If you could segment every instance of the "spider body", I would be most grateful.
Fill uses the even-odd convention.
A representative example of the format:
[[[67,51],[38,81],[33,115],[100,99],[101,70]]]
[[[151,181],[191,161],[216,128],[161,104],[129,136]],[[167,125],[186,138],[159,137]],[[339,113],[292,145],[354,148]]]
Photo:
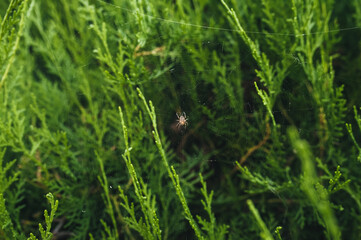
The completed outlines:
[[[188,124],[188,120],[186,116],[186,114],[187,113],[183,112],[180,114],[181,113],[176,113],[177,117],[177,127],[179,128],[183,127],[186,128]]]

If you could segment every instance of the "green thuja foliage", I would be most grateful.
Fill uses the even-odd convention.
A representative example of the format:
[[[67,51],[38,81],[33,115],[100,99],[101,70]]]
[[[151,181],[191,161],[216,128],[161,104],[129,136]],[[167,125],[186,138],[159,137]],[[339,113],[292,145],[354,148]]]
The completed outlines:
[[[361,1],[305,0],[199,0],[191,1],[137,0],[131,1],[109,0],[3,0],[0,6],[0,239],[210,239],[358,239],[361,234],[361,120],[359,111],[361,84]]]
[[[311,203],[314,206],[321,216],[324,225],[326,229],[328,238],[333,239],[339,239],[341,238],[337,223],[329,202],[327,192],[325,188],[320,184],[316,173],[312,155],[309,145],[303,140],[299,139],[299,137],[296,128],[291,128],[288,132],[292,145],[299,156],[302,162],[302,169],[304,174],[301,179],[301,188],[305,192]],[[337,179],[338,181],[339,176],[334,176],[336,177],[330,180],[331,185],[330,186],[331,190]],[[337,171],[338,175],[339,175],[338,169]]]
[[[247,204],[249,205],[250,210],[254,216],[259,226],[261,231],[260,236],[264,239],[269,240],[273,240],[273,238],[266,225],[261,218],[258,211],[255,207],[252,201],[251,200],[247,200]]]
[[[54,219],[54,217],[58,207],[58,200],[55,200],[53,195],[50,193],[49,192],[46,196],[51,206],[51,210],[50,217],[47,210],[44,211],[45,223],[45,230],[41,223],[39,223],[39,229],[41,236],[42,239],[44,240],[48,240],[53,239],[53,235],[51,232],[51,226]],[[27,239],[30,240],[36,240],[37,238],[31,233],[29,238]]]
[[[6,149],[3,149],[0,153],[0,180],[1,184],[0,185],[0,225],[3,227],[1,228],[5,235],[6,236],[10,237],[17,238],[18,234],[14,227],[13,223],[8,212],[6,208],[5,202],[4,193],[10,186],[13,183],[17,180],[19,173],[20,172],[17,172],[10,177],[7,177],[7,173],[8,171],[15,162],[15,160],[9,162],[3,167],[4,154],[5,154]]]
[[[349,134],[358,152],[357,160],[360,162],[361,162],[361,148],[356,140],[352,130],[352,124],[350,124],[346,123],[346,127]],[[357,110],[355,106],[354,105],[354,110],[355,120],[359,129],[360,132],[361,130],[361,117],[359,115]]]
[[[207,239],[225,239],[225,237],[228,232],[228,230],[229,226],[225,225],[223,225],[217,226],[216,219],[212,210],[212,206],[211,206],[213,198],[214,191],[212,190],[208,195],[207,188],[206,183],[205,183],[202,175],[200,173],[200,178],[202,186],[201,190],[203,197],[204,195],[204,200],[201,200],[202,206],[203,204],[204,209],[207,213],[209,218],[209,221],[206,220],[199,216],[197,216],[199,223],[204,227],[202,227],[205,231],[207,234]]]

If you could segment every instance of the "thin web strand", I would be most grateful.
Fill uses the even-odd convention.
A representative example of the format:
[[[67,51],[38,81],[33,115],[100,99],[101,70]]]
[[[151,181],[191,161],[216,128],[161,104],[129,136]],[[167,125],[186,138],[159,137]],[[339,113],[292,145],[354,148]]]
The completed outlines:
[[[139,15],[168,23],[176,24],[181,25],[193,27],[200,28],[208,30],[227,31],[230,32],[240,32],[239,30],[227,28],[222,28],[195,24],[182,22],[169,19],[162,18],[147,14],[137,12]],[[287,36],[298,37],[310,35],[314,35],[331,33],[335,32],[348,31],[354,30],[361,29],[361,27],[352,27],[337,29],[332,29],[328,31],[320,32],[313,32],[306,34],[298,34],[286,33],[268,32],[248,31],[244,31],[248,34],[274,35],[281,36]],[[136,12],[130,9],[126,8],[110,3],[106,2],[102,0],[97,0],[97,1],[110,6],[135,14],[136,14]]]

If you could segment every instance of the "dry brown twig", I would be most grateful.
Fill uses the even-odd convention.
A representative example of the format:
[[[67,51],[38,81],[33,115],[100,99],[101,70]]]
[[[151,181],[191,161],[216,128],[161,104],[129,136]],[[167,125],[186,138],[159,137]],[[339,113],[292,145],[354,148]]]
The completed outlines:
[[[140,45],[138,45],[135,49],[134,53],[134,57],[145,56],[151,55],[158,56],[162,56],[165,49],[165,46],[158,47],[150,51],[146,51],[138,52],[139,48],[140,50]]]
[[[271,130],[270,132],[270,127],[269,123],[266,123],[266,133],[263,139],[256,145],[248,149],[248,150],[245,155],[243,155],[239,161],[239,165],[242,165],[252,153],[263,146],[268,140],[270,136]],[[232,175],[240,168],[237,166],[235,166],[232,170],[230,174],[231,175]]]

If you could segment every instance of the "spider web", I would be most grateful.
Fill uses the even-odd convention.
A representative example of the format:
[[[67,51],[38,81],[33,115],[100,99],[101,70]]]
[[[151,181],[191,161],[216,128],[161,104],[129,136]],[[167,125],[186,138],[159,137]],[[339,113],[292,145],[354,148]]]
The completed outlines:
[[[175,146],[182,149],[186,147],[184,140],[184,135],[188,138],[192,129],[196,127],[200,120],[193,117],[200,110],[193,107],[189,100],[195,97],[192,94],[196,88],[203,87],[205,80],[202,76],[206,71],[209,74],[216,73],[212,65],[202,66],[203,70],[191,70],[188,72],[183,67],[181,61],[175,60],[167,65],[163,73],[176,77],[181,82],[188,83],[188,76],[192,76],[194,85],[179,84],[174,88],[177,105],[172,105],[173,100],[168,103],[163,100],[151,99],[155,104],[159,127],[165,131],[168,138],[172,140]],[[170,26],[175,29],[188,29],[200,30],[200,32],[195,33],[191,38],[187,37],[183,41],[191,44],[199,40],[199,35],[203,35],[207,36],[207,33],[212,32],[217,34],[232,33],[238,32],[238,30],[229,28],[222,28],[204,25],[200,25],[173,19],[163,18],[144,13],[120,6],[120,2],[117,4],[109,3],[102,0],[97,0],[98,3],[106,8],[116,9],[120,14],[129,13],[139,17],[143,17],[158,24],[160,28]],[[282,101],[280,101],[282,110],[273,110],[273,115],[275,116],[277,124],[281,126],[293,124],[292,119],[288,116],[293,112],[298,112],[306,115],[310,112],[315,111],[314,107],[304,107],[294,106],[291,100],[293,96],[286,90],[281,92]],[[267,114],[267,110],[262,104],[259,96],[254,91],[243,93],[249,98],[244,100],[244,110],[245,114],[251,114],[257,111]],[[306,34],[295,34],[287,32],[271,32],[249,31],[245,30],[251,39],[259,38],[265,38],[268,36],[279,36],[294,37],[303,36]],[[224,41],[220,42],[211,37],[208,39],[203,37],[202,48],[207,49],[219,49],[220,53],[230,51]],[[288,71],[296,73],[302,70],[304,63],[296,55],[295,51],[290,51],[287,56],[290,65]],[[144,87],[153,85],[158,89],[167,89],[164,91],[172,91],[164,83],[161,76],[151,76],[151,79],[144,82]],[[156,56],[161,55],[162,49],[162,45],[157,48],[147,50],[139,49],[138,55],[144,57],[146,63],[152,64],[153,58],[147,59],[146,56]],[[196,96],[197,103],[206,106],[212,110],[212,93],[204,92]],[[343,32],[347,32],[351,35],[361,27],[353,26],[343,28],[333,29],[323,32],[313,32],[309,35]],[[241,63],[254,62],[251,51],[247,47],[243,47],[240,51],[240,59]],[[176,113],[181,113],[186,112],[188,120],[188,124],[187,128],[176,128],[177,118]],[[227,66],[226,76],[229,76],[237,71],[242,72],[242,67],[236,63],[232,66]],[[171,38],[171,36],[159,35],[153,39],[147,39],[146,43],[151,45],[152,41],[156,42],[160,39],[165,42]],[[225,125],[229,125],[234,129],[238,122],[231,119],[224,118]],[[213,134],[220,137],[224,141],[233,141],[231,139],[214,129]],[[228,164],[234,164],[234,159],[230,160],[220,159],[211,159],[208,161],[221,161]],[[304,128],[299,128],[299,132],[301,136],[305,133],[312,131]],[[252,85],[255,79],[239,79]],[[229,106],[224,106],[230,114],[235,111]],[[182,50],[181,56],[189,54],[186,50]],[[311,97],[305,94],[297,97],[307,98]],[[140,45],[146,44],[140,39]],[[258,69],[258,65],[253,65],[254,69]],[[243,41],[239,36],[238,41]],[[129,22],[125,22],[124,25],[129,24]],[[168,108],[163,106],[169,104]]]
[[[204,75],[210,75],[218,73],[212,65],[202,66],[200,70],[190,70],[184,69],[182,62],[176,59],[168,64],[163,73],[178,79],[179,83],[172,89],[164,83],[162,76],[152,76],[152,79],[144,82],[144,87],[150,86],[157,89],[171,92],[168,97],[177,99],[168,101],[161,99],[151,99],[155,105],[158,122],[158,127],[164,131],[167,139],[171,141],[173,147],[180,158],[185,157],[192,144],[197,145],[197,140],[191,140],[194,136],[196,131],[206,127],[202,123],[202,119],[198,119],[200,109],[195,107],[190,103],[196,99],[197,103],[210,109],[212,113],[217,115],[217,109],[213,108],[214,104],[214,89],[208,89],[205,83]],[[141,13],[118,5],[105,2],[101,0],[96,0],[103,6],[117,9],[120,13],[125,12],[144,17],[156,22],[160,27],[170,25],[175,29],[196,29],[201,32],[196,33],[190,38],[188,37],[182,40],[191,45],[199,40],[199,34],[207,36],[208,32],[212,32],[217,34],[232,33],[238,32],[237,30],[228,28],[221,28],[184,22],[172,19],[168,19]],[[277,109],[272,112],[278,125],[285,127],[291,125],[295,125],[289,116],[296,112],[305,115],[312,114],[317,110],[313,107],[301,106],[295,106],[291,100],[295,97],[285,88],[278,98],[282,98]],[[244,114],[251,115],[255,112],[261,112],[263,116],[267,115],[267,110],[262,104],[261,100],[253,88],[253,92],[244,92],[244,106],[242,106]],[[211,36],[208,40],[206,36],[200,47],[211,50],[217,49],[219,54],[226,53],[231,51],[224,42],[217,41]],[[296,74],[303,70],[304,63],[296,56],[296,52],[290,51],[287,56],[290,63],[288,71]],[[269,35],[276,36],[298,37],[299,35],[288,33],[269,33],[253,31],[246,31],[251,39],[260,38],[265,38]],[[145,50],[141,48],[138,52],[139,56],[144,56],[145,62],[151,64],[154,58],[147,59],[147,56],[154,56],[161,55],[162,45],[157,48]],[[232,166],[237,159],[225,159],[220,157],[216,154],[212,154],[206,161],[211,165],[215,163],[220,164],[226,164]],[[251,51],[246,47],[242,47],[239,52],[241,63],[254,62]],[[345,32],[348,34],[352,34],[361,28],[356,26],[329,30],[325,32],[314,32],[310,34],[323,34],[337,32]],[[234,141],[231,137],[218,131],[211,126],[207,129],[221,141],[228,143]],[[181,113],[186,112],[188,123],[187,128],[177,128],[177,118],[176,113]],[[224,125],[228,126],[232,129],[236,130],[240,119],[228,118],[223,118]],[[227,66],[226,77],[241,71],[242,66],[235,62],[234,65]],[[148,45],[161,39],[166,42],[172,37],[160,35],[152,39],[146,39]],[[233,108],[225,104],[222,114],[226,113],[228,115],[237,114]],[[270,187],[270,191],[283,202],[286,208],[285,200],[277,190]],[[305,134],[310,134],[313,130],[306,129],[300,127],[299,130],[301,137]],[[254,79],[240,79],[244,84],[253,85]],[[247,137],[242,144],[250,146],[257,144],[257,142],[248,142]],[[186,58],[189,53],[184,48],[179,55]],[[305,99],[311,97],[305,93],[297,97]],[[188,85],[190,75],[192,79],[193,84]],[[196,91],[201,88],[207,89],[205,91]],[[207,126],[212,125],[212,122],[208,121]],[[196,97],[193,96],[194,92],[198,92]],[[224,96],[224,101],[227,101],[227,96]],[[333,81],[338,82],[337,76]],[[243,41],[239,36],[238,41]],[[218,103],[223,100],[218,98]],[[255,70],[258,68],[254,63]],[[145,44],[142,41],[140,45]]]

